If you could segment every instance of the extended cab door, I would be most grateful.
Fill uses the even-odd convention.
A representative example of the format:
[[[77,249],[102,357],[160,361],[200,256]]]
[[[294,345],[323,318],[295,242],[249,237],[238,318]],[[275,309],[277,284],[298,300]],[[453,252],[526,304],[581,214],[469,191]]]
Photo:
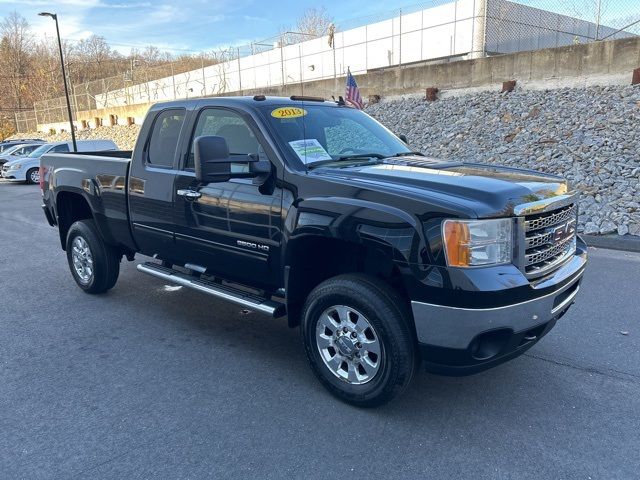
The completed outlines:
[[[174,182],[177,171],[178,144],[185,119],[186,110],[182,108],[168,108],[151,114],[156,116],[146,121],[140,134],[139,141],[144,142],[141,146],[137,146],[133,156],[129,179],[129,210],[134,238],[141,252],[146,255],[152,256],[156,255],[163,259],[178,262],[182,259],[175,257],[175,247],[173,235],[174,195]]]
[[[206,268],[208,274],[218,275],[226,279],[261,287],[267,289],[278,286],[281,233],[280,216],[282,191],[272,177],[268,187],[258,185],[250,178],[233,178],[225,182],[202,184],[195,180],[193,153],[193,138],[204,135],[222,136],[226,139],[231,157],[240,160],[231,165],[231,172],[248,171],[248,163],[240,161],[246,159],[248,154],[257,154],[273,163],[275,159],[268,156],[265,142],[257,126],[247,114],[227,108],[217,107],[207,107],[200,111],[195,121],[181,171],[177,174],[175,184],[175,223],[176,245],[190,262]],[[184,195],[184,191],[197,192],[198,199]]]

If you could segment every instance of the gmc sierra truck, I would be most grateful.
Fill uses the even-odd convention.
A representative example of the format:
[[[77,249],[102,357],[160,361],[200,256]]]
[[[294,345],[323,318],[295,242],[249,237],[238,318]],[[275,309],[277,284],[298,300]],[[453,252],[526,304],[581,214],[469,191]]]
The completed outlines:
[[[121,257],[133,262],[135,253],[150,257],[136,268],[141,272],[274,317],[286,317],[289,327],[299,326],[310,366],[322,384],[338,398],[362,407],[384,404],[405,389],[421,362],[430,371],[447,375],[464,375],[485,370],[521,354],[547,334],[575,300],[587,260],[586,245],[576,234],[577,198],[562,178],[527,170],[435,159],[410,150],[404,140],[363,112],[343,104],[310,97],[277,98],[261,96],[199,99],[153,105],[146,117],[133,152],[45,154],[41,159],[40,181],[46,218],[57,229],[75,283],[87,293],[102,293],[116,285]]]

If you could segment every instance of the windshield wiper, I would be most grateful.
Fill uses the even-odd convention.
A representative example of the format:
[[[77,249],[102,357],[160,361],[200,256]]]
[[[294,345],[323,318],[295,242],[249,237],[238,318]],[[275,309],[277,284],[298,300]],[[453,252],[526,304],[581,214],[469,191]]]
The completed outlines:
[[[334,159],[321,160],[308,165],[309,168],[313,168],[327,164],[338,162],[346,160],[359,159],[372,159],[370,158],[383,159],[388,157],[379,153],[359,153],[355,154],[344,155]]]
[[[393,155],[393,157],[413,156],[425,156],[422,152],[416,151],[411,151],[407,152],[400,152]]]

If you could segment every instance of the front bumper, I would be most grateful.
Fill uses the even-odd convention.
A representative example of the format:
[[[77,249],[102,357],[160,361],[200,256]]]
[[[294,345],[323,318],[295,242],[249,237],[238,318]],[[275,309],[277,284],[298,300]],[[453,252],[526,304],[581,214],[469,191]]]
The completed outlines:
[[[3,168],[0,172],[0,177],[9,180],[15,180],[24,181],[26,178],[26,172],[21,169],[15,170],[6,170]]]
[[[579,291],[586,262],[586,246],[580,241],[580,247],[574,256],[550,276],[531,285],[531,300],[488,308],[463,308],[412,301],[412,308],[418,342],[428,370],[449,375],[465,375],[482,371],[519,355],[532,346],[554,326],[556,321],[569,309]]]

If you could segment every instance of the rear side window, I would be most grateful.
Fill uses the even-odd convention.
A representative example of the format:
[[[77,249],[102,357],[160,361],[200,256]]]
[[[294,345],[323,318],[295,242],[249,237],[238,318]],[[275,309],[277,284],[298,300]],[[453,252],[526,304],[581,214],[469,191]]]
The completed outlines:
[[[54,147],[49,151],[59,153],[65,152],[70,152],[68,144],[62,144]]]
[[[185,114],[185,109],[172,109],[161,112],[156,119],[151,134],[148,154],[147,157],[147,163],[157,166],[172,167],[182,126],[184,122]]]

